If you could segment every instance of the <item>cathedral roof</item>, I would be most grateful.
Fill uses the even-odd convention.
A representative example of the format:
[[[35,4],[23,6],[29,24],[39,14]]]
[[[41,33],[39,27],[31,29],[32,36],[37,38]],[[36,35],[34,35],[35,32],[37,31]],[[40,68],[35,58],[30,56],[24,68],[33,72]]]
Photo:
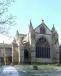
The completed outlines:
[[[5,48],[3,47],[10,48],[13,46],[11,44],[1,43],[0,44],[0,48]]]
[[[47,26],[44,21],[43,19],[42,22],[42,23],[38,25],[35,29],[37,29],[39,27],[43,26],[50,30],[51,31]]]
[[[44,23],[44,20],[42,20],[42,23],[38,25],[38,26],[35,28],[35,32],[38,32],[39,30],[42,30],[40,28],[43,27],[45,29],[45,31],[47,31],[47,34],[51,34],[51,30],[47,27],[47,25]],[[48,31],[47,30],[48,30]]]

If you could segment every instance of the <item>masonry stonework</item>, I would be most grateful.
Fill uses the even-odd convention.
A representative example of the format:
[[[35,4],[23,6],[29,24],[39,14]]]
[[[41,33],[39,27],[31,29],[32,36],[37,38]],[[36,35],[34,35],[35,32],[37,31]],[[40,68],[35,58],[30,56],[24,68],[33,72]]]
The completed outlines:
[[[26,64],[31,63],[29,64],[38,63],[59,63],[59,48],[58,35],[57,31],[55,29],[54,24],[51,30],[47,27],[43,20],[41,21],[43,22],[34,29],[32,25],[32,22],[30,21],[28,34],[20,34],[17,30],[16,35],[16,36],[14,40],[13,39],[13,44],[12,48],[13,46],[12,51],[12,61],[15,62],[20,63],[21,65],[21,63],[25,64],[28,63]]]

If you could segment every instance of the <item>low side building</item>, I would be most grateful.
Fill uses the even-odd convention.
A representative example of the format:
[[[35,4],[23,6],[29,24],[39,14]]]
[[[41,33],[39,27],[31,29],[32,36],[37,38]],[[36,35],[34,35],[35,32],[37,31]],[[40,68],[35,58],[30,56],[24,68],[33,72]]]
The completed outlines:
[[[0,43],[0,65],[3,64],[8,64],[12,63],[12,48],[11,44],[8,44]]]

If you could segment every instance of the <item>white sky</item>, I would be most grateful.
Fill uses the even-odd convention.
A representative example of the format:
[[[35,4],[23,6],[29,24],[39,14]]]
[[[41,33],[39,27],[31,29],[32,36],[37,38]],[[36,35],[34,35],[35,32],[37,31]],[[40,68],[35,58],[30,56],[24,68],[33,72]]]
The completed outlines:
[[[13,38],[10,38],[6,36],[0,34],[0,43],[4,43],[2,42],[10,44],[13,40]]]

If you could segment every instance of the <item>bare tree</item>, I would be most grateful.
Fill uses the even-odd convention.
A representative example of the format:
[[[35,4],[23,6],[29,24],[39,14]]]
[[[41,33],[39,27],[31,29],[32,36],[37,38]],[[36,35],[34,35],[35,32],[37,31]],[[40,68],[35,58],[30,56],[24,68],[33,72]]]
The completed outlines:
[[[10,15],[8,12],[8,10],[10,6],[14,1],[15,0],[0,0],[0,33],[3,34],[7,34],[9,29],[13,24],[14,26],[14,16]]]

